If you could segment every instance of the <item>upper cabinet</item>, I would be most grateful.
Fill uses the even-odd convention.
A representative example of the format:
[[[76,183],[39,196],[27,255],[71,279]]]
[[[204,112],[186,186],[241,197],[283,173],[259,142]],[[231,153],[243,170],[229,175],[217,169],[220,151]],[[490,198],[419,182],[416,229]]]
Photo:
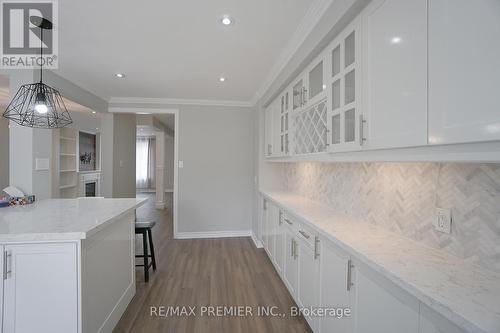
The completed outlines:
[[[363,122],[360,98],[361,56],[360,22],[357,18],[353,23],[348,26],[330,45],[327,49],[326,55],[329,61],[329,68],[327,76],[328,114],[328,119],[329,147],[331,152],[350,151],[360,150],[363,144],[362,129]]]
[[[420,146],[427,145],[427,0],[373,0],[366,9],[363,18],[363,74],[364,102],[366,146],[370,148],[386,148]]]
[[[434,0],[429,2],[429,144],[443,144],[500,140],[500,59],[500,2],[493,0]]]
[[[500,2],[492,0],[372,0],[331,42],[290,84],[269,106],[270,112],[266,119],[266,156],[275,157],[294,156],[298,159],[333,160],[357,161],[376,160],[471,161],[500,161],[500,146],[495,144],[482,145],[479,154],[475,146],[431,147],[437,145],[500,141],[500,96],[497,92],[500,82],[500,44],[493,42],[500,39]],[[345,152],[385,150],[382,156],[373,152],[349,154]],[[325,153],[345,153],[330,156]],[[420,149],[394,149],[416,147]]]

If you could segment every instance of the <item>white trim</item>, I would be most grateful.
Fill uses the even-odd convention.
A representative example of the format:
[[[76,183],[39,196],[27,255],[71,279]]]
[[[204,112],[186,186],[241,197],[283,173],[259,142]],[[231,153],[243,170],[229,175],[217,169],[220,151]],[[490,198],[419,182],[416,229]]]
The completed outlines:
[[[251,237],[254,243],[257,248],[263,248],[263,244],[262,243],[256,236],[252,230],[251,235]]]
[[[135,280],[133,280],[122,295],[119,300],[115,305],[113,309],[105,320],[103,324],[98,331],[98,333],[103,332],[112,332],[134,296],[136,291],[135,286]]]
[[[152,115],[157,114],[177,114],[179,110],[174,108],[170,109],[166,108],[154,108],[132,107],[109,107],[108,110],[111,113],[123,113],[144,114]]]
[[[277,60],[269,72],[269,74],[265,79],[249,103],[254,106],[270,87],[280,74],[288,63],[296,53],[304,41],[314,28],[334,0],[315,0],[310,6],[304,17],[303,17],[289,42],[280,54]]]
[[[235,231],[223,231],[201,232],[177,232],[175,235],[175,239],[193,239],[212,238],[216,238],[239,237],[251,237],[251,230],[239,230]]]
[[[156,190],[154,189],[138,189],[137,188],[136,193],[156,193]],[[165,193],[172,193],[174,192],[173,188],[169,188],[171,189],[165,189]]]
[[[173,187],[172,189],[165,189],[165,192],[168,193],[173,193],[174,191]]]
[[[152,98],[130,97],[111,97],[109,100],[109,104],[143,104],[162,105],[160,104],[169,105],[184,105],[207,106],[218,106],[241,107],[251,107],[254,105],[249,101],[216,100],[194,99],[163,98]],[[108,109],[113,109],[116,107],[111,107]]]

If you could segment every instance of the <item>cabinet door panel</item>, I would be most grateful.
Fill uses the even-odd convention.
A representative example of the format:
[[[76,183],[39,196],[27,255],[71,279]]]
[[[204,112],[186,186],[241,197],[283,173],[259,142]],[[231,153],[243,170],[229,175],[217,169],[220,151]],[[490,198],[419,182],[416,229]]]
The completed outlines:
[[[285,238],[285,264],[284,279],[285,283],[289,290],[291,294],[295,297],[297,292],[297,284],[298,280],[297,276],[298,272],[297,270],[298,266],[294,254],[295,241],[292,232],[286,227]]]
[[[10,254],[8,266],[10,271],[4,281],[4,332],[28,333],[37,332],[66,333],[77,332],[78,326],[78,288],[76,244],[23,244],[5,246],[5,250]]]
[[[440,144],[500,140],[500,95],[497,90],[500,85],[500,44],[496,41],[500,40],[500,2],[492,0],[434,0],[429,2],[429,144]]]
[[[364,19],[363,67],[365,90],[365,97],[363,105],[367,113],[367,148],[385,148],[419,146],[427,144],[427,0],[374,0],[365,12]]]
[[[321,294],[321,306],[324,308],[347,308],[351,306],[350,297],[350,293],[347,289],[348,269],[349,260],[348,256],[334,248],[326,241],[322,242],[320,258],[321,258],[321,272],[320,276]],[[339,318],[331,317],[325,317],[320,319],[320,333],[337,332],[342,332],[347,333],[352,332],[352,317]]]
[[[281,213],[279,213],[276,230],[275,241],[275,261],[279,274],[282,275],[283,273],[284,264],[285,242],[285,228],[283,224]]]
[[[356,270],[355,286],[356,290],[356,303],[354,307],[355,325],[355,333],[362,333],[368,332],[373,333],[418,333],[419,329],[419,302],[414,298],[402,293],[394,288],[390,288],[390,292],[383,286],[374,274],[370,274]]]
[[[301,242],[298,248],[298,267],[299,275],[298,273],[299,287],[299,303],[303,306],[309,308],[316,308],[320,305],[319,284],[319,260],[314,258],[314,252],[302,242]],[[306,317],[307,320],[314,332],[317,328],[318,318]]]

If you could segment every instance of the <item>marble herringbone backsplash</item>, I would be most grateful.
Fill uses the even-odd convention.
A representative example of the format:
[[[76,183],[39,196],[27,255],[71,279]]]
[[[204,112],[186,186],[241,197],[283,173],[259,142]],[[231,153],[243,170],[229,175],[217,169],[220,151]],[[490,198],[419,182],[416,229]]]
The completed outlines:
[[[285,165],[287,189],[290,191],[327,204],[335,208],[418,241],[460,257],[493,270],[500,272],[500,164],[423,163],[299,163]],[[448,235],[435,231],[432,224],[436,207],[451,208],[453,217],[452,234]]]

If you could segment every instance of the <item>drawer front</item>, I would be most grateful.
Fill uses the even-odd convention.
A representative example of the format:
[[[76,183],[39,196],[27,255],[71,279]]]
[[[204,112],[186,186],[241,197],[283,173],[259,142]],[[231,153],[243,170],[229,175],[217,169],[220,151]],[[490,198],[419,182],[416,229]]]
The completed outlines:
[[[303,223],[298,223],[297,226],[297,237],[303,241],[312,249],[314,249],[316,236],[317,236],[313,229]]]

